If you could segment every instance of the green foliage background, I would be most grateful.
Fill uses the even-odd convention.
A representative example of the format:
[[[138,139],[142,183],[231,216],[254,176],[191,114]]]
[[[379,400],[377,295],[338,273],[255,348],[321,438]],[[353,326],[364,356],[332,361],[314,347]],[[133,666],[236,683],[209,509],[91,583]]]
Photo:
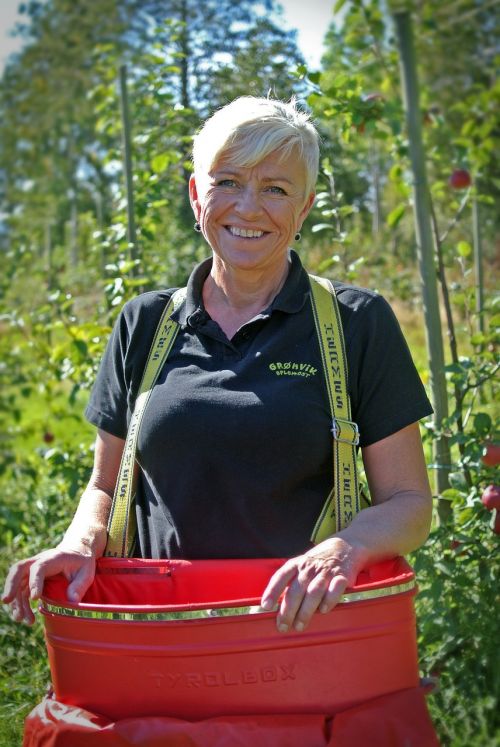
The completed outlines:
[[[295,96],[312,111],[324,140],[316,206],[303,231],[301,254],[309,270],[379,289],[394,304],[425,384],[429,377],[411,205],[412,187],[396,48],[390,14],[385,3],[368,0],[337,3],[337,20],[325,32],[325,52],[320,71],[307,70],[292,34],[282,32],[274,1],[238,3],[182,0],[85,3],[81,0],[26,3],[27,47],[8,64],[0,85],[0,247],[3,271],[0,277],[0,419],[0,567],[3,576],[12,561],[58,543],[91,470],[93,431],[81,417],[110,328],[124,300],[145,289],[183,285],[193,265],[208,252],[193,233],[186,187],[191,136],[206,114],[237,94]],[[417,618],[422,675],[439,677],[440,687],[427,701],[443,745],[478,747],[500,745],[498,631],[498,538],[480,498],[484,486],[499,481],[497,472],[481,460],[487,443],[499,441],[496,381],[499,310],[495,289],[498,218],[494,209],[500,185],[496,38],[498,11],[486,0],[415,3],[413,17],[421,83],[421,108],[442,289],[450,295],[454,328],[443,312],[442,333],[446,342],[456,337],[458,355],[447,352],[450,417],[442,426],[452,448],[448,491],[435,498],[452,505],[451,522],[435,525],[427,544],[411,558],[418,576]],[[0,619],[2,669],[0,745],[20,745],[23,717],[42,696],[49,681],[41,622],[32,630],[13,624],[3,610]],[[132,126],[136,239],[131,253],[121,161],[122,126],[116,76],[122,63],[127,64]],[[447,180],[455,168],[466,168],[473,179],[469,190],[453,191]],[[422,427],[431,475],[435,426],[427,421]],[[477,245],[481,244],[484,279],[482,308],[478,308]],[[472,206],[480,212],[479,230],[474,231]]]

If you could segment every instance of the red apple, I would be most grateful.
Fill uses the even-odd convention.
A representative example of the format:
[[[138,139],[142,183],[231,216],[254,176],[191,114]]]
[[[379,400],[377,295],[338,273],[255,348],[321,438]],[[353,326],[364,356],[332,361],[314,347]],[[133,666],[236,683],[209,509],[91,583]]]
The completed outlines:
[[[465,547],[463,542],[459,540],[455,539],[451,539],[449,545],[450,549],[454,554],[456,556],[465,556],[467,548]]]
[[[494,509],[500,509],[500,486],[496,485],[488,485],[484,490],[481,497],[481,500],[484,506],[490,511]]]
[[[482,459],[483,464],[493,467],[500,464],[500,444],[489,442],[484,444],[484,448],[485,450]]]
[[[49,444],[53,442],[55,438],[53,433],[49,431],[48,431],[43,434],[43,439],[45,443]]]
[[[471,184],[471,177],[469,172],[465,169],[455,169],[451,175],[449,179],[449,185],[452,189],[456,189],[458,190],[468,188]]]

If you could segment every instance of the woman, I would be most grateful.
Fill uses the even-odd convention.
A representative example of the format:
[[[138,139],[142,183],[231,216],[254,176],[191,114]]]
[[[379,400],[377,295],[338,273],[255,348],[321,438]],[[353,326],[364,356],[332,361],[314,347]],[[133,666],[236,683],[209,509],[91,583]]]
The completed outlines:
[[[331,424],[320,356],[309,299],[309,279],[291,245],[300,238],[300,229],[312,206],[318,167],[318,136],[309,118],[291,103],[242,96],[209,118],[195,139],[189,192],[196,228],[212,249],[212,257],[195,268],[189,280],[186,300],[174,314],[181,330],[155,387],[142,424],[138,445],[137,534],[135,554],[149,557],[219,558],[276,556],[290,558],[270,581],[261,604],[270,610],[286,588],[277,617],[279,631],[304,630],[315,611],[329,612],[362,568],[383,558],[409,553],[426,539],[431,519],[431,499],[417,421],[432,411],[398,326],[387,304],[377,294],[337,282],[336,288],[347,349],[350,397],[373,505],[360,512],[346,528],[311,547],[310,534],[331,487]],[[96,559],[103,554],[112,496],[130,416],[156,326],[172,291],[146,293],[126,304],[112,333],[86,413],[98,429],[93,473],[70,526],[59,546],[16,564],[7,579],[4,597],[15,619],[34,622],[29,600],[40,596],[45,577],[63,571],[70,579],[68,599],[79,602],[94,577]]]

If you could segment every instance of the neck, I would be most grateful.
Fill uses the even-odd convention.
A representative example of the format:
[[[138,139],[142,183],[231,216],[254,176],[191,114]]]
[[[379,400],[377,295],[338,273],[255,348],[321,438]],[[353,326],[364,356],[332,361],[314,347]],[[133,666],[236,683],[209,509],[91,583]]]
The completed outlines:
[[[237,329],[269,305],[281,289],[286,279],[289,269],[288,260],[285,256],[283,264],[270,270],[260,271],[234,271],[215,256],[210,274],[206,279],[203,289],[203,299],[205,307],[212,319],[216,320],[230,339]]]

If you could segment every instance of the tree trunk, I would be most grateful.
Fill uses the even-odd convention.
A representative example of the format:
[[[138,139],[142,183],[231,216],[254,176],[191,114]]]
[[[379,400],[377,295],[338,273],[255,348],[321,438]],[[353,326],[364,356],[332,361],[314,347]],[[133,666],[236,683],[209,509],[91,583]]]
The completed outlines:
[[[370,154],[373,195],[372,231],[372,234],[375,239],[379,238],[381,223],[381,200],[380,177],[380,160],[378,148],[376,146],[372,146]]]
[[[78,239],[78,213],[76,193],[75,189],[71,188],[71,202],[70,213],[69,232],[70,254],[72,268],[76,268],[79,262]]]
[[[52,251],[52,225],[50,220],[48,220],[45,225],[45,254],[46,262],[47,284],[49,291],[53,289],[53,274]]]
[[[473,232],[474,261],[475,273],[475,309],[478,316],[478,331],[484,333],[484,318],[483,314],[484,294],[481,237],[479,215],[479,207],[477,197],[474,193],[472,202]]]
[[[418,258],[421,278],[426,336],[430,367],[430,382],[434,411],[434,424],[437,435],[434,441],[434,459],[436,466],[436,478],[435,485],[438,497],[438,514],[441,522],[451,519],[452,513],[450,502],[441,498],[443,491],[449,487],[450,453],[448,438],[442,434],[443,422],[448,418],[448,405],[444,355],[435,264],[434,260],[430,210],[425,157],[422,138],[417,71],[410,12],[405,11],[401,12],[395,11],[394,17],[399,48],[401,75],[409,138],[410,152],[414,184],[413,189]]]
[[[187,5],[187,0],[182,0],[180,11],[180,19],[183,25],[180,37],[180,50],[183,55],[180,60],[181,74],[181,104],[186,109],[190,108],[189,83],[189,58],[190,54],[189,45],[189,19]]]
[[[123,160],[126,193],[127,213],[127,233],[130,259],[135,262],[137,258],[137,247],[133,187],[133,178],[132,163],[130,122],[128,102],[127,83],[127,70],[126,65],[121,65],[119,73],[120,99],[121,103],[122,128]],[[131,272],[132,276],[138,276],[138,267],[134,265]]]
[[[180,102],[186,111],[191,109],[191,103],[189,77],[190,65],[190,35],[192,32],[190,26],[190,17],[188,5],[188,0],[181,0],[180,13],[180,19],[183,25],[180,37],[180,51],[183,55],[180,59],[181,76],[181,95]],[[188,186],[191,173],[190,169],[183,165],[182,168],[182,183],[179,207],[178,216],[182,224],[187,228],[191,226],[193,222],[193,216],[189,198]],[[180,147],[183,151],[183,164],[187,164],[190,160],[191,148],[187,145],[188,137],[184,138]],[[191,118],[189,117],[185,122],[184,127],[190,127]],[[185,131],[185,136],[192,133]]]

